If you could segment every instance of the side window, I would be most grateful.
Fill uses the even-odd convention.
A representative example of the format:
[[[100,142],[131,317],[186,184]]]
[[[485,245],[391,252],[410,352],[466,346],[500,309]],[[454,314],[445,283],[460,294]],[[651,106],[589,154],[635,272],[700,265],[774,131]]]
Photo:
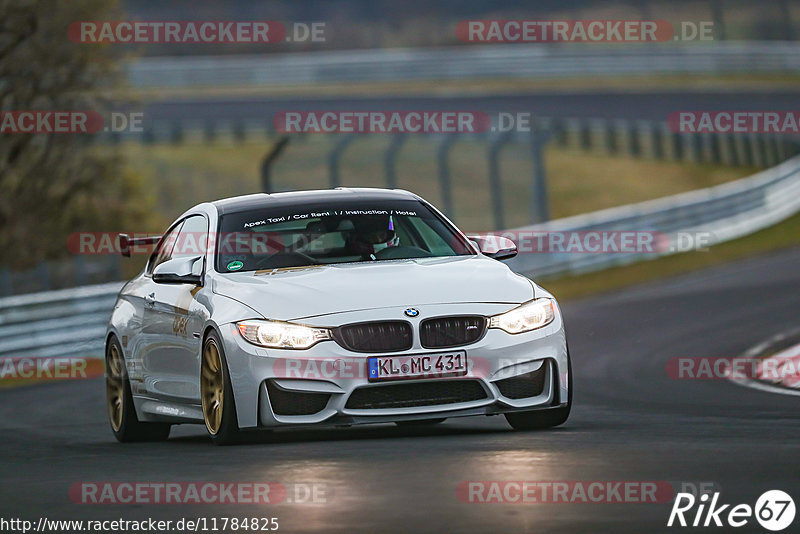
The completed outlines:
[[[176,244],[172,251],[171,258],[201,256],[205,256],[208,240],[208,224],[205,217],[199,215],[189,217],[184,221],[177,238]]]
[[[149,259],[146,272],[151,275],[154,268],[158,265],[170,259],[177,237],[179,231],[183,223],[179,223],[166,233],[159,242],[156,249]]]

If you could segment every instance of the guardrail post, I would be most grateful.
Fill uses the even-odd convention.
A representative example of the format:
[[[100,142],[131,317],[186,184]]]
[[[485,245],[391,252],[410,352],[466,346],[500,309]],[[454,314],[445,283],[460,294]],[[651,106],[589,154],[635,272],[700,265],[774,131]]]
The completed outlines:
[[[753,166],[755,158],[754,153],[754,148],[748,135],[747,134],[740,135],[741,146],[742,164],[745,166]]]
[[[619,150],[618,131],[613,122],[606,119],[604,122],[605,147],[608,154],[612,155],[616,154]]]
[[[81,286],[87,284],[86,275],[86,263],[84,257],[79,253],[74,256],[73,263],[73,277],[75,286]]]
[[[578,121],[576,125],[578,132],[579,147],[583,150],[588,151],[592,150],[592,133],[591,124],[587,121]]]
[[[554,119],[551,124],[551,129],[552,129],[556,144],[561,147],[565,147],[568,146],[568,138],[567,133],[563,119]]]
[[[568,146],[580,149],[582,149],[582,131],[581,133],[582,121],[579,119],[565,119],[564,122],[567,132],[567,140]]]
[[[706,132],[695,135],[698,137],[699,158],[699,162],[706,163],[711,162],[713,157],[712,154],[712,139],[713,135],[709,133]]]
[[[800,154],[800,144],[796,137],[791,137],[793,138],[788,139],[786,145],[787,155],[787,159],[799,154]]]
[[[10,273],[8,268],[0,269],[0,294],[5,296],[9,296],[13,294],[13,287]]]
[[[675,132],[671,132],[670,137],[670,142],[671,156],[674,161],[683,161],[683,134]]]
[[[766,166],[771,167],[777,165],[779,162],[778,149],[778,145],[776,135],[764,136],[765,147],[766,161]]]
[[[40,283],[40,289],[45,291],[51,289],[51,283],[49,270],[46,262],[41,262],[36,268],[36,276]]]
[[[121,255],[118,254],[113,256],[112,263],[110,271],[111,276],[110,280],[121,280],[123,276],[122,259]]]
[[[722,164],[721,145],[722,143],[719,134],[709,134],[710,154],[712,163],[717,164]]]
[[[780,5],[781,19],[785,25],[783,29],[784,33],[783,39],[787,41],[794,41],[794,30],[792,24],[792,15],[788,4],[788,0],[780,0],[779,7]]]
[[[342,154],[346,149],[356,138],[356,134],[350,133],[340,138],[334,146],[330,153],[328,158],[329,174],[329,183],[331,188],[339,187],[341,182],[339,171],[339,165]]]
[[[764,151],[764,146],[762,137],[756,134],[750,133],[748,136],[749,145],[751,149],[753,157],[753,164],[757,167],[764,167],[765,160]]]
[[[734,137],[734,142],[737,165],[740,166],[748,166],[751,164],[744,136],[740,134],[736,134]]]
[[[653,131],[650,121],[642,120],[638,120],[633,123],[640,151],[640,156],[650,158],[654,158],[654,144]]]
[[[491,144],[488,151],[489,173],[489,181],[492,198],[493,213],[495,229],[500,230],[505,227],[504,222],[502,188],[499,165],[499,154],[504,145],[510,140],[512,132],[508,131],[498,136]]]
[[[184,138],[184,133],[181,121],[174,121],[172,125],[170,139],[173,144],[179,144],[183,142]]]
[[[777,156],[775,149],[774,140],[774,136],[763,134],[759,137],[761,137],[761,141],[762,151],[764,162],[765,167],[769,167],[773,166],[778,163],[776,162]]]
[[[243,120],[235,120],[233,127],[233,138],[236,143],[243,143],[246,139],[246,129]]]
[[[766,136],[764,136],[764,142],[766,146],[767,156],[767,167],[773,167],[782,161],[778,158],[778,136],[775,134]]]
[[[786,145],[787,143],[785,137],[780,135],[775,136],[776,149],[776,153],[779,163],[785,161],[788,157],[788,153]]]
[[[386,150],[384,157],[385,178],[386,178],[387,187],[391,189],[397,188],[397,181],[395,164],[397,155],[405,142],[407,138],[405,134],[400,133],[392,136],[391,142]]]
[[[437,161],[441,194],[442,205],[445,213],[450,219],[455,220],[455,216],[449,162],[449,152],[458,137],[457,133],[445,135],[437,150]]]
[[[628,146],[629,154],[634,157],[641,157],[642,152],[638,129],[635,122],[626,121],[625,123],[628,140]]]
[[[204,127],[204,138],[207,143],[213,143],[215,140],[217,135],[215,122],[212,120],[206,120]]]
[[[735,166],[736,162],[735,153],[735,142],[733,134],[718,134],[719,139],[721,160],[724,165],[731,166]]]
[[[664,141],[665,125],[658,122],[648,122],[650,132],[651,146],[651,153],[653,158],[659,160],[663,160],[665,156]]]
[[[262,191],[266,193],[273,192],[273,185],[271,179],[271,174],[272,166],[290,140],[289,136],[283,136],[276,142],[267,154],[264,159],[261,166],[261,177]]]
[[[155,139],[154,131],[152,126],[144,129],[142,133],[140,138],[142,143],[148,145],[154,143]]]
[[[535,223],[548,221],[550,217],[545,165],[544,164],[544,150],[547,143],[554,133],[546,127],[535,125],[530,130],[533,165],[533,181],[531,189],[530,208],[530,223]]]
[[[784,161],[792,157],[796,153],[793,151],[794,141],[788,138],[784,135],[779,135],[778,153],[779,155],[780,161]]]
[[[712,12],[712,17],[714,21],[715,36],[714,36],[717,41],[723,41],[726,39],[722,5],[721,0],[712,0],[711,6]]]
[[[702,140],[698,134],[688,134],[684,139],[688,142],[689,148],[687,152],[688,160],[693,163],[697,163],[701,162],[702,158]]]

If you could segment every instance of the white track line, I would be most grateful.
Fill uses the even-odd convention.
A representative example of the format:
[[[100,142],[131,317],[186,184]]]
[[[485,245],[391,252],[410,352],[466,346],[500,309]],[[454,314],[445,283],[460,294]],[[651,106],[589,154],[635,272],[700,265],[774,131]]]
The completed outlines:
[[[785,395],[800,396],[800,390],[776,386],[760,381],[745,377],[732,377],[728,379],[735,384],[745,387],[772,393],[776,393]],[[747,350],[742,356],[742,358],[752,359],[758,357],[771,346],[791,336],[800,334],[800,329],[794,329],[776,335],[757,345]],[[793,350],[798,350],[799,344],[782,350],[781,352]]]

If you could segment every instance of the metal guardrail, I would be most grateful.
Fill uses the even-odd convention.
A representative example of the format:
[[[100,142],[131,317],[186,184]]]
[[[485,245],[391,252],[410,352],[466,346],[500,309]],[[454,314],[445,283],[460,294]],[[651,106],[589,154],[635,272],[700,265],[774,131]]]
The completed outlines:
[[[606,231],[656,232],[663,233],[670,243],[676,243],[680,234],[704,234],[703,245],[710,246],[750,234],[784,220],[800,211],[800,155],[779,165],[746,178],[713,187],[630,205],[613,208],[511,230],[512,235],[532,235],[545,232],[556,232],[564,234],[571,232]],[[632,253],[522,253],[507,263],[515,271],[538,277],[583,273],[675,253],[680,251],[668,249],[657,253],[642,252]]]
[[[44,261],[31,269],[19,271],[13,271],[7,268],[0,268],[0,298],[15,295],[93,285],[119,280],[122,276],[122,266],[123,258],[118,255],[101,255],[91,256],[76,254],[71,257]]]
[[[777,166],[750,177],[710,188],[516,229],[512,232],[558,232],[611,230],[658,231],[673,236],[679,232],[710,232],[709,246],[749,234],[774,224],[800,211],[800,155]],[[0,299],[0,357],[101,356],[105,329],[115,298],[122,284],[111,283],[72,289],[9,297]],[[540,254],[524,252],[508,262],[511,269],[536,277],[591,271],[652,258],[654,254]]]
[[[102,354],[106,326],[117,295],[124,283],[116,282],[106,284],[8,297],[0,299],[0,358],[17,358],[68,357],[97,356]]]
[[[475,78],[494,78],[555,77],[585,75],[700,73],[712,75],[735,73],[772,72],[800,72],[800,42],[751,42],[719,41],[711,43],[661,43],[605,45],[580,43],[562,44],[502,44],[468,45],[438,48],[388,49],[286,53],[261,55],[153,57],[133,61],[125,67],[129,85],[140,88],[286,85],[352,82],[391,82],[415,80],[457,80]]]

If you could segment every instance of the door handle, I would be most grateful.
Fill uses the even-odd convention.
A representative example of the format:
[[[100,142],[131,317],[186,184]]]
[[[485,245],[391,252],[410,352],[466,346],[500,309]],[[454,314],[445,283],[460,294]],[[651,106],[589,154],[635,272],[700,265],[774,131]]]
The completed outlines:
[[[147,306],[151,307],[155,306],[155,293],[151,293],[151,294],[145,296],[144,299]]]

